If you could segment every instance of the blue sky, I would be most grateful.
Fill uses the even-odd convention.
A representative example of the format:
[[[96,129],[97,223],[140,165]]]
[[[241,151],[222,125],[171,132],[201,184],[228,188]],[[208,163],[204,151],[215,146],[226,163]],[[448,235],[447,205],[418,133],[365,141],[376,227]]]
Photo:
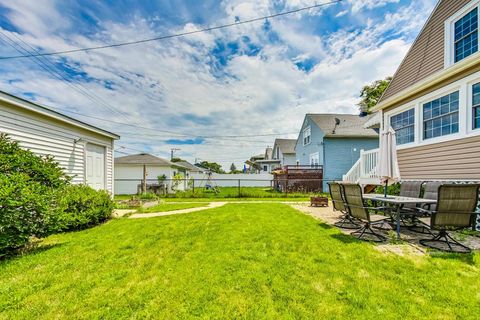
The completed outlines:
[[[273,143],[275,133],[284,138],[295,138],[305,114],[329,112],[346,113],[357,112],[358,93],[364,84],[393,74],[435,5],[436,0],[345,0],[340,3],[287,16],[205,33],[133,46],[31,59],[0,60],[0,89],[43,104],[121,135],[118,145],[122,153],[148,152],[167,158],[171,148],[179,148],[177,155],[192,161],[196,159],[221,162],[227,169],[232,162],[243,168],[242,161]],[[0,0],[0,56],[17,55],[25,49],[48,52],[136,40],[181,32],[258,17],[328,1],[297,0],[139,1],[72,1],[38,0],[12,1]]]

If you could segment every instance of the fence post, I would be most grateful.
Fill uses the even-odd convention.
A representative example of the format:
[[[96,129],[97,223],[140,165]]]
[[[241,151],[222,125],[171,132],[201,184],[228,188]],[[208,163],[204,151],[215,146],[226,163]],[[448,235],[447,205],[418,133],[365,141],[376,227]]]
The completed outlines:
[[[194,195],[195,193],[195,180],[196,179],[192,178],[192,191]]]
[[[289,181],[287,176],[285,186],[285,197],[288,197],[288,187]]]
[[[241,196],[241,181],[242,180],[238,179],[238,198],[242,197]]]

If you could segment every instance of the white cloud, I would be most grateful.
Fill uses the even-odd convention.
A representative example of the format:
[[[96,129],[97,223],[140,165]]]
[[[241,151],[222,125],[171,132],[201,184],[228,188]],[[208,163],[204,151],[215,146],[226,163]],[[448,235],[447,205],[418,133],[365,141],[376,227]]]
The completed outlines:
[[[352,13],[356,13],[364,9],[373,9],[375,8],[384,6],[390,3],[397,3],[401,0],[348,0],[348,1],[352,6]]]
[[[425,10],[418,10],[418,5],[412,4],[398,13],[385,16],[383,23],[366,23],[365,28],[352,31],[340,30],[328,35],[314,34],[302,27],[302,21],[297,19],[281,19],[272,21],[272,27],[281,41],[269,43],[258,24],[147,44],[80,53],[62,56],[70,63],[93,79],[82,84],[91,93],[100,97],[125,115],[114,113],[92,102],[86,97],[44,71],[32,68],[22,60],[13,61],[5,72],[0,73],[0,82],[5,90],[15,93],[33,92],[41,102],[58,107],[65,111],[74,111],[120,122],[128,121],[136,125],[194,135],[248,135],[298,131],[306,112],[355,112],[358,93],[364,84],[392,74],[408,49],[410,42],[402,33],[416,33],[425,17]],[[104,21],[99,32],[90,38],[74,33],[63,39],[48,32],[48,21],[59,14],[52,2],[48,10],[31,5],[29,15],[33,16],[36,31],[29,26],[18,5],[5,4],[14,12],[8,16],[12,23],[25,33],[15,35],[25,41],[46,51],[89,46],[149,37],[156,34],[147,20],[137,17],[124,23]],[[241,168],[242,159],[261,152],[265,146],[273,144],[274,137],[238,138],[239,141],[210,139],[202,146],[182,145],[178,155],[192,160],[196,157],[209,160],[219,160],[227,167],[234,161]],[[123,139],[118,143],[131,149],[124,150],[146,149],[166,157],[171,146],[164,141],[169,138],[182,138],[178,136],[79,117],[82,119],[120,133]],[[258,56],[232,55],[224,71],[226,76],[219,76],[212,72],[214,58],[210,51],[216,45],[215,40],[229,42],[247,34],[253,42],[264,46]],[[231,1],[222,3],[228,22],[236,15],[246,20],[272,11],[272,1]],[[293,63],[314,57],[319,63],[309,72],[300,71]],[[362,1],[354,8],[372,8],[384,1]],[[381,37],[385,29],[398,31],[398,36],[386,41]],[[194,30],[200,26],[185,24],[170,32]],[[305,5],[301,0],[288,2],[289,7]],[[55,28],[61,30],[66,22],[60,19]],[[50,61],[60,61],[51,56]]]

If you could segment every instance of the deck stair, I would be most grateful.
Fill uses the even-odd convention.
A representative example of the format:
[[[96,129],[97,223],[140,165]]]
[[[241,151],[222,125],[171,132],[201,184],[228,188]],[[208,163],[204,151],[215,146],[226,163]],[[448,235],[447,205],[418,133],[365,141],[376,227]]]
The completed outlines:
[[[365,191],[369,190],[371,191],[377,186],[382,184],[380,178],[377,173],[377,167],[378,161],[379,149],[375,149],[366,151],[362,150],[360,152],[360,156],[356,163],[352,167],[343,177],[343,182],[358,183],[362,186]]]

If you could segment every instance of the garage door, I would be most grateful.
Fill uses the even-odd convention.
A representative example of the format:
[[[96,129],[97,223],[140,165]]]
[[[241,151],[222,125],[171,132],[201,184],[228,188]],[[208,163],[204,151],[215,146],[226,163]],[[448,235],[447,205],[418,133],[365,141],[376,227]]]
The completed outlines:
[[[93,144],[87,144],[86,157],[86,181],[88,185],[97,190],[101,190],[105,189],[105,147]]]

